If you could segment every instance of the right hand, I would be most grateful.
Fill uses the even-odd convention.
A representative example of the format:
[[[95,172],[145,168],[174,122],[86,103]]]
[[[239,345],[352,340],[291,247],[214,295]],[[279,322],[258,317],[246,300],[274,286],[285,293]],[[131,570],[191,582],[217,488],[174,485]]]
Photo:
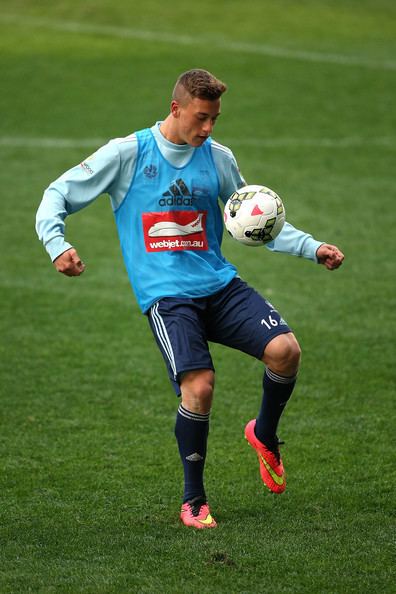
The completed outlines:
[[[77,252],[74,248],[70,248],[55,259],[53,263],[58,272],[60,272],[68,276],[79,276],[84,272],[85,268],[85,264],[81,260]]]

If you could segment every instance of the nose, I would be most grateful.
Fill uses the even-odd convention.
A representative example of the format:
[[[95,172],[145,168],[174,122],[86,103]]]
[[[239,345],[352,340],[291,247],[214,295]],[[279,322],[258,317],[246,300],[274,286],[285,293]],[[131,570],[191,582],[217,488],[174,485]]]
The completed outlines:
[[[210,135],[213,129],[213,124],[209,119],[207,122],[206,120],[202,128],[203,133],[208,136]]]

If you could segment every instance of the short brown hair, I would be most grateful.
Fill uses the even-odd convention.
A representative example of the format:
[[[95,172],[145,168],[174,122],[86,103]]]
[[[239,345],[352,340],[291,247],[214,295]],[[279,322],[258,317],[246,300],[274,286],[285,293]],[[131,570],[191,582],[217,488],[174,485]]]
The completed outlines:
[[[172,99],[178,101],[182,100],[187,93],[192,98],[206,99],[212,101],[218,99],[227,90],[227,86],[208,71],[201,69],[192,69],[180,75],[176,82],[175,86],[173,90]]]

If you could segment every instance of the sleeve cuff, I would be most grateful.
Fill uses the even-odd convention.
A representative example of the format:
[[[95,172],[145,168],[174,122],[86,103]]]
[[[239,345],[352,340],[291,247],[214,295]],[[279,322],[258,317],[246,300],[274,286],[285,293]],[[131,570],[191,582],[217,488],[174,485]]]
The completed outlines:
[[[304,243],[303,249],[301,255],[305,258],[309,259],[317,263],[318,263],[317,256],[316,258],[316,253],[318,249],[324,242],[318,241],[312,238],[313,237],[308,237]]]
[[[56,258],[69,249],[73,247],[73,246],[64,240],[63,236],[57,236],[46,243],[45,248],[50,257],[53,263]]]

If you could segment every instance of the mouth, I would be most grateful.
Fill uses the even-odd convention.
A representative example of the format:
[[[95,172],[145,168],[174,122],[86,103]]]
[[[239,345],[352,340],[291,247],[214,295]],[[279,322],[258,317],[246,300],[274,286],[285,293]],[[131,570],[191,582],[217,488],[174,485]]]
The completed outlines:
[[[197,135],[193,137],[193,139],[189,142],[193,145],[197,146],[197,145],[201,146],[208,138],[208,136],[198,135]]]

